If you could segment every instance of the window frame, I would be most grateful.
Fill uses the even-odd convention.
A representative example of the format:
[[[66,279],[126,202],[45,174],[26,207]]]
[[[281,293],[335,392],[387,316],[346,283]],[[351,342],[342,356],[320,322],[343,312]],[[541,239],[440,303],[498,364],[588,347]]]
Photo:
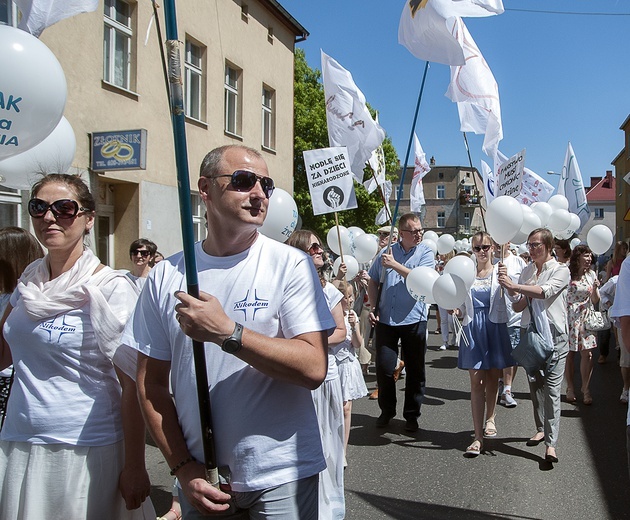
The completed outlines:
[[[240,139],[242,135],[242,70],[231,63],[226,61],[225,65],[224,84],[224,132],[229,135]],[[233,71],[236,77],[233,85],[230,83],[231,77],[229,73]],[[232,106],[234,111],[233,117],[229,112]],[[228,124],[232,122],[233,128]],[[233,99],[233,103],[228,102]]]
[[[446,227],[446,212],[444,211],[438,211],[437,213],[436,226],[438,228],[442,228],[442,229]]]
[[[262,130],[261,132],[262,148],[271,151],[275,151],[276,143],[276,91],[270,87],[263,84],[261,98],[261,120]],[[269,99],[269,103],[267,106],[265,94],[270,93]],[[266,130],[268,130],[268,135],[267,137]]]
[[[132,73],[132,64],[134,60],[134,34],[133,25],[134,5],[124,0],[104,0],[104,7],[103,63],[103,81],[108,84],[127,91],[132,92],[134,87],[134,79]],[[123,53],[124,61],[122,69],[122,84],[117,82],[116,71],[116,63],[117,45],[120,40],[125,46]],[[121,12],[118,8],[120,4],[125,4],[128,10],[126,14]],[[127,18],[124,23],[117,18],[119,14]]]
[[[594,219],[596,219],[600,220],[605,218],[605,208],[601,207],[598,207],[594,208]]]
[[[440,199],[441,200],[446,199],[446,186],[443,184],[437,184],[436,187],[436,199]]]
[[[205,69],[204,65],[205,53],[205,47],[201,45],[196,41],[187,37],[185,42],[184,65],[184,96],[185,116],[197,121],[205,122]],[[192,48],[198,49],[198,64],[193,61],[193,55]],[[191,93],[191,88],[196,85],[197,91],[194,97]],[[195,106],[193,106],[193,101],[196,101]]]

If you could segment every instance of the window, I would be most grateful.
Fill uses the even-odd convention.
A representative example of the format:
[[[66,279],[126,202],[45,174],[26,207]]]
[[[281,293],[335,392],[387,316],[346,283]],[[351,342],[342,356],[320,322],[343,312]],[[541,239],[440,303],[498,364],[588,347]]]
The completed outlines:
[[[272,26],[268,27],[268,33],[267,38],[269,43],[272,44],[274,43],[274,31]]]
[[[275,148],[275,114],[274,110],[275,100],[275,92],[271,89],[263,85],[262,92],[262,146],[267,149],[274,150]]]
[[[442,172],[438,172],[438,178],[439,180],[443,180],[444,176],[444,173]]]
[[[445,213],[444,211],[440,211],[438,212],[437,213],[437,227],[440,228],[444,228],[446,225],[446,218]]]
[[[226,63],[225,72],[225,131],[230,134],[240,136],[241,128],[241,100],[240,91],[242,71],[241,71]]]
[[[17,26],[17,10],[13,4],[12,0],[0,0],[0,25],[4,25]]]
[[[604,217],[604,208],[595,208],[594,211],[594,218],[597,219],[603,219]]]
[[[248,9],[248,5],[243,3],[241,6],[241,17],[244,22],[248,23],[249,19]]]
[[[203,101],[203,88],[204,84],[203,80],[204,76],[203,71],[203,59],[204,49],[200,46],[193,43],[187,39],[185,50],[185,112],[187,116],[200,121],[204,119],[202,111]]]
[[[464,215],[464,228],[466,233],[468,233],[470,232],[471,220],[471,213],[469,212],[464,212],[463,217]]]
[[[191,207],[193,223],[193,228],[194,240],[197,241],[203,240],[206,236],[206,208],[199,194],[195,193],[191,193]]]
[[[21,199],[19,190],[0,185],[0,229],[9,226],[21,226]]]
[[[132,8],[129,4],[121,0],[105,0],[104,9],[104,81],[127,90],[132,90],[131,77],[132,45],[133,33],[131,23]]]
[[[445,185],[442,184],[438,184],[437,187],[437,193],[436,195],[437,199],[445,199],[446,197],[445,189]]]

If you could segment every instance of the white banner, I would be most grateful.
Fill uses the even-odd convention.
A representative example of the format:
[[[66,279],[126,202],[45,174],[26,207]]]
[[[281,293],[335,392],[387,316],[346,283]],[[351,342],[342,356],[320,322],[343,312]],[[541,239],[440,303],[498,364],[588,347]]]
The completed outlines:
[[[495,181],[494,174],[489,165],[485,161],[481,160],[482,179],[483,179],[485,197],[486,201],[486,206],[492,202],[496,197],[495,186]]]
[[[303,152],[305,167],[313,208],[314,215],[316,215],[357,208],[357,203],[353,183],[353,177],[349,168],[348,153],[345,147],[333,147]]]
[[[98,6],[98,0],[14,0],[21,13],[21,17],[18,28],[29,32],[38,38],[44,29],[66,18],[85,12],[92,12],[96,10]]]
[[[351,74],[337,62],[322,51],[321,53],[323,82],[325,95],[327,124],[330,146],[347,146],[349,161],[349,167],[357,182],[362,183],[365,165],[374,150],[380,146],[385,137],[385,132],[373,119],[366,105],[365,97],[355,84]]]
[[[523,172],[525,163],[525,149],[511,157],[497,168],[496,196],[502,196],[504,195],[518,198],[521,192],[523,176]]]
[[[426,155],[415,133],[414,134],[414,150],[415,154],[414,171],[410,188],[410,211],[417,213],[420,213],[425,202],[424,192],[422,180],[431,169],[426,160]]]
[[[587,203],[586,194],[580,169],[574,152],[571,144],[569,141],[567,148],[560,181],[557,189],[557,193],[565,196],[569,203],[569,211],[578,215],[581,223],[582,228],[588,220],[590,215],[590,210]]]
[[[389,201],[391,197],[392,191],[392,183],[390,180],[386,180],[381,186],[382,193],[386,203],[379,211],[375,219],[375,223],[379,226],[391,221],[392,217],[391,210],[389,205]]]

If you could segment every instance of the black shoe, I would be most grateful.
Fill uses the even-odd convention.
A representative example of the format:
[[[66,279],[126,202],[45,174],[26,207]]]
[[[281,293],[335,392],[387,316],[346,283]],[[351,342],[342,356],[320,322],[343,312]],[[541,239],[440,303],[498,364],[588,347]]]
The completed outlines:
[[[545,460],[549,463],[558,463],[559,461],[558,457],[553,455],[548,454],[545,456]]]
[[[376,426],[379,427],[384,427],[388,425],[393,416],[390,415],[383,412],[376,420]]]
[[[414,432],[418,431],[419,427],[417,419],[407,419],[404,427],[405,431],[412,432]]]

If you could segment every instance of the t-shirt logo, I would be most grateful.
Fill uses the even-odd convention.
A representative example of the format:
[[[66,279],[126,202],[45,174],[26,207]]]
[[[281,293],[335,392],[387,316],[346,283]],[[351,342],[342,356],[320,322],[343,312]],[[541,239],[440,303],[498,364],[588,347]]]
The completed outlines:
[[[244,321],[248,321],[248,309],[252,310],[251,315],[252,321],[255,320],[255,316],[258,310],[268,308],[269,304],[269,300],[263,299],[258,297],[256,289],[254,292],[254,296],[252,301],[249,300],[250,290],[248,290],[246,294],[244,299],[235,302],[233,308],[234,311],[239,311],[243,312]]]
[[[65,324],[66,315],[61,315],[40,324],[39,328],[45,330],[49,335],[49,342],[54,343],[59,343],[61,338],[65,334],[73,334],[76,330],[76,326]]]

